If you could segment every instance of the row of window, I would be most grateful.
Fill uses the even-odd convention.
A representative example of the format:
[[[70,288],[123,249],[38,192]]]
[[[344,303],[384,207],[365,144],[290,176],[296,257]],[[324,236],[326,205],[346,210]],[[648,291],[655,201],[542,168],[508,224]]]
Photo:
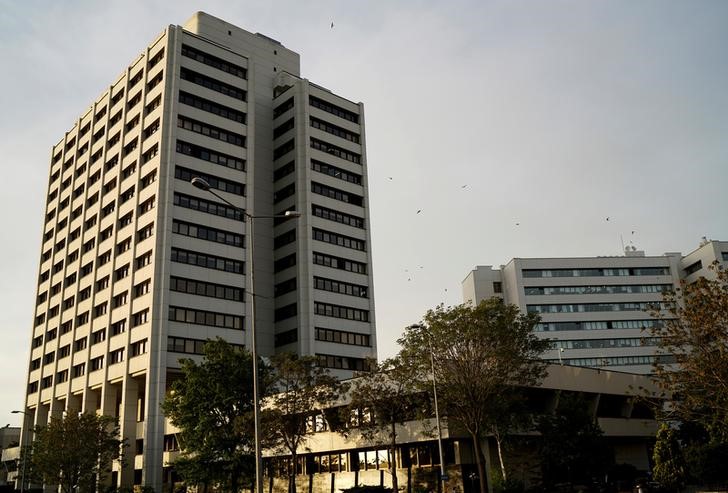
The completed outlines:
[[[238,247],[243,247],[244,239],[243,235],[201,225],[175,220],[173,222],[172,232],[182,235],[204,240],[228,245]]]
[[[344,139],[358,144],[360,141],[359,135],[343,128],[313,117],[310,117],[310,123],[311,127],[318,129]]]
[[[189,183],[194,177],[199,177],[206,181],[209,184],[210,188],[241,196],[245,196],[245,185],[238,182],[227,180],[179,166],[175,166],[175,178],[182,180]]]
[[[167,351],[186,354],[196,354],[200,355],[204,354],[204,347],[207,341],[203,340],[175,337],[167,337]]]
[[[273,131],[273,135],[274,139],[278,138],[290,130],[294,128],[295,124],[294,122],[294,118],[290,118],[290,119],[283,123],[275,127]]]
[[[179,102],[186,105],[190,106],[239,123],[246,124],[246,113],[220,104],[180,90],[179,95]]]
[[[391,458],[389,449],[384,448],[352,451],[346,452],[329,452],[299,455],[295,467],[296,475],[376,470],[390,471],[391,460],[397,462],[396,467],[434,467],[440,464],[437,442],[398,446],[398,458]],[[287,477],[290,471],[294,467],[290,457],[273,457],[264,459],[264,467],[270,477]],[[318,416],[312,417],[315,421],[307,429],[314,431],[327,431],[325,420],[321,421]],[[445,457],[447,465],[454,463],[454,452],[452,443],[445,443]]]
[[[171,255],[171,261],[191,265],[217,270],[241,274],[244,270],[244,263],[241,261],[213,255],[176,248],[172,248]]]
[[[195,60],[201,63],[243,79],[247,79],[247,69],[228,61],[222,59],[199,50],[188,45],[182,44],[181,55]]]
[[[323,100],[314,96],[309,96],[309,104],[314,107],[354,123],[359,123],[359,115],[351,111],[344,109],[329,102]]]
[[[595,303],[573,304],[555,304],[527,305],[527,311],[530,313],[566,313],[589,312],[622,311],[645,311],[662,306],[661,302],[625,302],[623,303]]]
[[[227,96],[242,101],[246,101],[246,91],[239,88],[204,75],[184,67],[180,68],[180,78]]]
[[[312,233],[313,239],[343,247],[361,251],[366,251],[366,241],[339,234],[323,230],[317,228],[313,228]]]
[[[356,164],[361,164],[361,155],[336,146],[314,138],[310,138],[310,147],[338,157]]]
[[[245,171],[245,160],[193,144],[191,144],[177,139],[176,149],[179,153],[229,168],[241,171]]]
[[[364,219],[356,216],[344,213],[331,209],[314,204],[312,204],[312,214],[317,217],[348,225],[356,228],[365,229],[365,224]]]
[[[563,358],[563,363],[574,366],[593,367],[618,366],[633,366],[652,365],[656,363],[663,364],[671,364],[675,362],[674,356],[621,356],[617,357],[589,358]],[[555,362],[559,360],[549,360]]]
[[[276,182],[295,171],[295,161],[292,161],[278,168],[274,172],[274,182]]]
[[[187,279],[174,276],[170,278],[170,290],[185,293],[234,301],[243,301],[244,289],[236,287],[216,284],[198,280]]]
[[[243,221],[243,211],[237,208],[234,208],[222,203],[210,201],[192,196],[175,192],[174,197],[174,205],[206,213],[239,221]]]
[[[351,283],[314,276],[314,288],[316,289],[348,295],[357,297],[368,298],[368,287]]]
[[[568,340],[553,340],[552,349],[592,349],[615,348],[640,347],[645,346],[656,346],[661,339],[652,337],[648,337],[642,338],[639,337],[635,338],[598,339]]]
[[[524,288],[525,295],[546,295],[601,294],[629,294],[652,293],[663,293],[673,289],[673,284],[655,284],[651,285],[623,285],[579,286],[534,287],[530,286]]]
[[[274,108],[273,115],[274,119],[278,117],[290,109],[294,107],[294,98],[292,97],[280,104]]]
[[[354,173],[332,165],[327,164],[317,160],[311,159],[311,169],[317,172],[338,178],[344,181],[360,185],[362,184],[362,177],[360,174]]]
[[[178,127],[224,142],[240,147],[246,148],[246,138],[244,135],[236,133],[196,120],[187,117],[179,114],[178,119]]]
[[[357,371],[372,371],[368,360],[361,358],[322,354],[316,354],[318,366],[325,368],[338,369]]]
[[[295,139],[291,139],[286,142],[275,148],[273,154],[274,160],[279,158],[295,149]]]
[[[311,182],[311,192],[318,194],[337,200],[359,206],[363,206],[363,197],[361,196],[332,187],[315,182]]]
[[[367,274],[367,264],[318,252],[313,252],[313,262],[315,265],[319,265],[361,274]]]
[[[318,315],[336,318],[365,322],[369,322],[369,311],[355,308],[319,302],[314,302],[314,313]]]
[[[169,321],[188,323],[223,328],[241,330],[243,329],[243,317],[241,316],[179,307],[169,306]]]
[[[315,339],[321,341],[369,347],[371,346],[370,339],[370,335],[337,330],[318,327],[315,328]]]
[[[642,268],[593,268],[571,269],[523,269],[522,274],[524,278],[563,277],[589,277],[632,276],[645,276],[650,275],[658,276],[671,274],[668,267],[646,267]]]
[[[578,321],[572,322],[544,322],[537,324],[535,329],[537,332],[560,331],[598,330],[619,329],[644,329],[660,327],[660,320],[646,319],[644,320],[599,321],[594,321],[582,322]]]

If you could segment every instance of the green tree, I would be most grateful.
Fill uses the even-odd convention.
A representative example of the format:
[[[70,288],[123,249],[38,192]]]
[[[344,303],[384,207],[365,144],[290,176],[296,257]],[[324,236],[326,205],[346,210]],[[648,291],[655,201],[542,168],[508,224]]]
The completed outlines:
[[[397,445],[397,426],[415,418],[424,403],[418,396],[417,389],[411,368],[407,367],[401,358],[390,358],[375,366],[371,372],[361,374],[352,383],[350,407],[350,416],[355,416],[357,429],[366,441],[387,446],[389,450],[389,463],[393,489],[398,492],[397,465],[396,457]]]
[[[513,386],[533,386],[545,376],[545,363],[538,358],[550,345],[550,341],[539,339],[534,333],[535,326],[540,320],[537,314],[521,314],[517,306],[504,304],[500,299],[489,299],[474,307],[467,304],[446,308],[441,306],[427,312],[421,325],[408,327],[399,342],[402,347],[401,356],[406,359],[424,375],[430,373],[430,352],[434,353],[434,372],[439,400],[449,423],[461,426],[471,436],[477,464],[481,493],[487,492],[486,472],[483,441],[490,433],[497,439],[502,478],[508,480],[502,450],[502,440],[518,420],[503,410],[518,409],[512,404],[519,394],[513,392]]]
[[[656,437],[656,441],[653,453],[653,478],[664,487],[671,490],[677,490],[684,482],[686,476],[685,467],[685,461],[677,435],[677,431],[664,422],[659,427]]]
[[[553,489],[555,484],[565,482],[572,484],[588,484],[595,478],[602,478],[612,465],[613,454],[593,414],[589,409],[589,404],[582,395],[561,393],[557,408],[554,412],[539,417],[536,429],[541,433],[540,448],[543,481],[548,490]]]
[[[272,383],[265,401],[265,409],[263,415],[266,432],[266,438],[271,446],[290,453],[291,459],[288,470],[289,492],[295,493],[296,489],[295,481],[297,457],[305,439],[316,431],[315,419],[325,419],[324,413],[320,410],[339,396],[343,389],[341,382],[330,375],[327,370],[317,365],[317,358],[313,356],[301,357],[288,352],[276,354],[271,358],[272,374],[270,379]]]
[[[671,405],[666,407],[669,413],[663,415],[664,420],[698,423],[708,431],[712,440],[719,443],[728,443],[728,271],[714,264],[715,279],[700,278],[696,282],[688,284],[683,282],[680,289],[664,296],[663,310],[655,310],[653,314],[661,323],[650,330],[652,336],[659,338],[659,348],[662,353],[674,355],[677,366],[661,359],[655,367],[657,382],[665,394],[672,397]]]
[[[174,465],[186,482],[193,484],[214,484],[234,493],[244,484],[250,484],[254,475],[254,435],[252,357],[247,350],[233,346],[221,339],[206,342],[204,349],[204,358],[199,364],[189,358],[181,360],[182,375],[172,383],[171,389],[162,405],[162,409],[173,425],[181,430],[179,435],[182,452]],[[268,381],[269,370],[265,364],[259,362],[261,396]]]
[[[34,431],[35,435],[28,458],[32,477],[47,485],[59,485],[64,493],[71,493],[78,490],[85,492],[95,491],[97,485],[110,473],[112,461],[121,459],[124,442],[119,438],[120,432],[116,419],[109,416],[85,413],[80,414],[71,412],[62,417],[52,416],[47,426],[37,426]]]

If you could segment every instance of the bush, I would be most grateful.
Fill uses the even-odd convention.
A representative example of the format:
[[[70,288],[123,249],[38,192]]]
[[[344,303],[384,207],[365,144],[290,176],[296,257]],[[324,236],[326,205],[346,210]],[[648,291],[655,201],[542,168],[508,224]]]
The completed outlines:
[[[493,483],[493,489],[494,493],[524,493],[525,489],[525,484],[521,480],[510,477],[504,481],[501,474],[500,470],[493,470],[491,476]]]

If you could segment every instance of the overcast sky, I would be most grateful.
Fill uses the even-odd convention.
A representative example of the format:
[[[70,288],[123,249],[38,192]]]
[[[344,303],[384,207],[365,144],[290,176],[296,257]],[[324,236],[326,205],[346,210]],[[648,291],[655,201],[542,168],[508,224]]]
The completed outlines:
[[[9,412],[23,405],[50,150],[84,111],[167,24],[182,24],[199,9],[254,32],[266,34],[301,54],[302,76],[343,96],[365,103],[377,328],[380,358],[393,355],[402,327],[418,321],[428,308],[462,302],[460,282],[477,265],[500,265],[515,257],[619,255],[621,238],[650,254],[696,249],[701,237],[728,240],[728,1],[586,1],[298,1],[30,1],[0,0],[0,102],[0,159],[2,163],[0,314],[0,426],[21,421]]]

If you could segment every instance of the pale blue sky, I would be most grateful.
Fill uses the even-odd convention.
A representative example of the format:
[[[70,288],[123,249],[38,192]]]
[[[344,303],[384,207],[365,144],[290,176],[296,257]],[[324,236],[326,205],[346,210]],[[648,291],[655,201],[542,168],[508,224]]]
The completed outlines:
[[[0,287],[0,424],[20,422],[9,412],[22,406],[27,366],[50,149],[91,102],[167,24],[182,24],[195,10],[203,10],[249,30],[269,35],[301,54],[303,76],[353,100],[365,102],[370,183],[375,289],[380,356],[392,355],[401,330],[438,303],[461,303],[460,282],[476,264],[502,264],[515,257],[619,255],[621,235],[649,254],[693,250],[702,236],[728,240],[728,69],[728,1],[654,1],[548,1],[296,1],[28,1],[0,0],[0,103],[0,152],[5,188],[0,197],[3,266]]]

